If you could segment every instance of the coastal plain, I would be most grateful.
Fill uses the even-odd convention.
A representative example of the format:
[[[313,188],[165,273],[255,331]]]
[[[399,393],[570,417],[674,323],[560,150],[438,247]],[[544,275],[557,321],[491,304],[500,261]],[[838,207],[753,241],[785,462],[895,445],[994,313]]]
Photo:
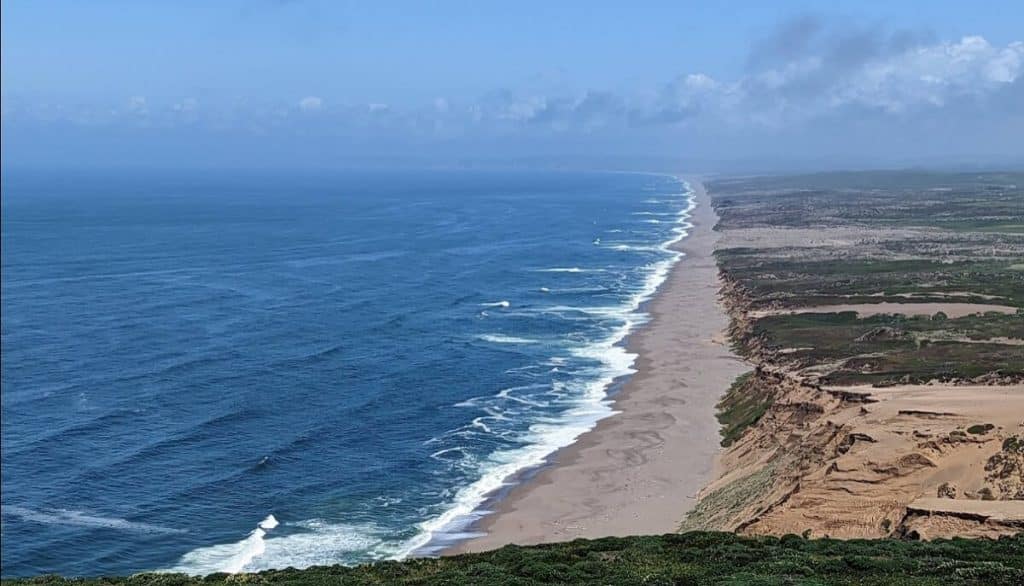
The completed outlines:
[[[799,534],[806,537],[883,538],[993,537],[1018,533],[1024,526],[1024,252],[1024,175],[998,173],[980,174],[901,171],[693,180],[696,196],[692,233],[678,245],[685,254],[649,306],[652,321],[629,339],[629,348],[639,354],[637,372],[614,399],[617,413],[559,453],[535,477],[512,488],[474,528],[479,534],[451,551],[482,551],[503,545],[689,530],[723,530],[755,535]]]
[[[1024,274],[1019,269],[1024,258],[1024,177],[1020,174],[907,172],[839,173],[792,177],[725,179],[709,183],[722,237],[716,252],[730,318],[729,336],[734,349],[754,366],[725,394],[719,415],[724,432],[721,476],[703,491],[700,502],[683,523],[683,529],[712,528],[751,534],[799,534],[809,537],[928,539],[955,536],[992,537],[1020,532],[1024,524]]]

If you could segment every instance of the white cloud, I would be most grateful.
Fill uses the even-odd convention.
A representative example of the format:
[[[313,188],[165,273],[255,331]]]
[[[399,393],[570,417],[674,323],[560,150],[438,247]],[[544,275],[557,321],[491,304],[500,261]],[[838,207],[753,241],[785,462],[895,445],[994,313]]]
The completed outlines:
[[[133,113],[138,114],[146,114],[148,111],[146,99],[144,96],[133,96],[129,98],[128,105],[128,110]]]
[[[799,133],[801,123],[816,136],[825,128],[853,127],[870,118],[883,125],[915,118],[924,125],[936,126],[960,119],[966,127],[984,116],[1007,128],[1024,118],[1024,41],[997,46],[981,36],[967,36],[957,40],[936,41],[925,35],[828,26],[810,19],[781,27],[771,41],[751,44],[751,58],[742,75],[726,76],[701,71],[680,73],[661,87],[640,88],[630,94],[595,91],[548,93],[523,87],[496,90],[476,98],[437,97],[415,106],[360,102],[325,105],[321,97],[308,95],[291,104],[256,97],[224,103],[205,96],[201,111],[194,97],[164,102],[133,95],[126,106],[109,103],[69,105],[63,109],[31,98],[13,102],[3,95],[3,121],[29,120],[94,125],[189,125],[199,121],[218,129],[258,129],[262,132],[318,132],[324,135],[359,132],[402,139],[445,136],[532,137],[542,140],[560,132],[568,136],[591,136],[604,132],[617,138],[648,134],[676,138],[678,126],[700,131],[706,136],[755,131]],[[316,125],[301,123],[295,112],[315,113]]]
[[[315,111],[321,109],[323,104],[321,97],[312,96],[308,96],[301,99],[298,104],[299,108],[304,111]]]
[[[198,101],[193,98],[186,98],[176,103],[171,107],[175,112],[186,113],[194,112],[198,107]]]
[[[914,48],[888,58],[867,63],[844,78],[838,79],[830,89],[831,105],[857,104],[899,113],[921,105],[942,106],[952,99],[967,96],[983,96],[1013,82],[1021,75],[1024,58],[1024,43],[1014,43],[1003,48],[994,47],[981,36],[970,36],[954,42]]]
[[[684,80],[684,85],[689,89],[696,91],[706,91],[718,89],[720,84],[711,77],[703,73],[693,73],[687,75]]]
[[[787,49],[786,58],[730,82],[718,80],[699,73],[682,76],[663,90],[659,107],[666,110],[699,112],[703,117],[714,116],[734,121],[774,125],[813,118],[853,107],[895,114],[927,108],[939,108],[964,99],[981,100],[1018,81],[1024,74],[1024,41],[997,48],[981,36],[969,36],[956,41],[912,46],[891,50],[871,46],[872,41],[881,46],[886,40],[862,39],[858,50],[844,53],[833,47],[812,47],[803,42],[803,54],[795,54]]]

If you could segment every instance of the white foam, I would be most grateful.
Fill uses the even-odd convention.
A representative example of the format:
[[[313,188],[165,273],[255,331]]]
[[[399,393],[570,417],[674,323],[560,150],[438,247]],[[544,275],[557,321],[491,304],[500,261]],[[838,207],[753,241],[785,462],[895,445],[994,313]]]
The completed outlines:
[[[547,308],[548,311],[579,311],[621,318],[621,325],[603,340],[573,350],[575,356],[596,360],[602,365],[596,377],[585,383],[580,394],[573,397],[572,405],[564,417],[532,424],[525,439],[528,445],[515,449],[495,452],[487,458],[488,467],[479,480],[458,490],[447,511],[419,525],[420,534],[409,541],[397,557],[403,558],[426,546],[436,536],[483,513],[476,511],[489,495],[498,490],[519,471],[543,464],[552,453],[572,443],[602,419],[615,414],[606,391],[617,378],[635,372],[633,366],[636,356],[622,345],[622,341],[638,325],[646,322],[647,316],[639,312],[643,303],[650,299],[667,277],[671,268],[683,255],[671,247],[685,237],[692,224],[686,221],[696,204],[692,188],[684,182],[687,205],[677,213],[677,225],[672,238],[660,244],[657,249],[669,254],[666,259],[652,264],[642,286],[623,306],[586,308],[564,307]],[[562,398],[566,382],[556,381],[551,385],[551,393]],[[549,272],[583,272],[578,268],[568,269],[542,269]]]
[[[487,433],[492,433],[492,430],[484,422],[483,424],[484,417],[476,417],[472,422],[471,426],[477,427],[481,429]]]
[[[329,523],[315,519],[286,525],[294,533],[276,537],[267,537],[267,531],[258,527],[245,539],[239,542],[202,547],[187,553],[176,566],[165,571],[201,575],[217,572],[239,573],[289,567],[303,568],[318,565],[327,565],[360,558],[383,559],[394,557],[400,550],[401,542],[386,540],[387,531],[371,524],[357,524]]]
[[[626,312],[621,306],[598,306],[594,307],[580,306],[554,305],[556,306],[551,306],[535,308],[529,310],[525,310],[524,313],[537,313],[548,314],[571,313],[577,312],[597,316],[618,318],[623,316]]]
[[[4,507],[4,512],[21,518],[28,521],[45,524],[111,529],[142,533],[174,534],[187,533],[184,529],[171,528],[145,523],[135,522],[120,518],[99,516],[81,511],[58,509],[34,510],[18,506]]]
[[[567,273],[576,273],[599,272],[605,272],[605,269],[597,268],[588,268],[588,269],[577,267],[555,267],[553,268],[537,269],[537,272]]]
[[[279,523],[275,516],[273,514],[269,514],[264,520],[260,522],[258,526],[262,529],[267,530],[271,530],[277,527]]]
[[[509,400],[531,406],[538,407],[545,407],[548,405],[544,402],[527,399],[511,394],[515,388],[507,388],[509,389],[504,389],[498,393],[497,397],[500,398]]]
[[[542,311],[577,311],[619,319],[620,325],[604,339],[572,350],[572,355],[598,362],[601,366],[591,371],[591,378],[578,382],[552,381],[549,394],[569,407],[563,416],[540,419],[530,426],[526,434],[516,439],[526,442],[521,447],[495,452],[486,457],[478,480],[457,490],[442,513],[419,524],[417,535],[400,543],[389,539],[387,530],[371,525],[351,525],[311,521],[285,525],[302,531],[279,537],[266,538],[267,532],[278,525],[265,519],[247,538],[237,543],[200,548],[185,555],[174,570],[203,575],[215,571],[252,571],[290,566],[299,568],[345,561],[348,555],[354,555],[361,561],[368,559],[402,559],[425,548],[436,536],[462,534],[454,532],[484,513],[478,510],[489,495],[501,488],[518,472],[541,465],[557,450],[571,444],[599,421],[615,413],[607,393],[613,381],[634,371],[635,354],[629,352],[621,343],[633,329],[648,319],[639,309],[656,291],[682,254],[670,248],[682,239],[692,225],[685,221],[695,206],[692,189],[684,182],[688,204],[678,215],[674,236],[654,249],[669,253],[666,259],[648,265],[648,273],[641,287],[622,306],[581,308],[571,307],[550,307]],[[488,333],[479,338],[490,342],[520,344],[540,341]],[[500,412],[484,408],[488,416],[474,419],[472,426],[490,431],[484,420],[504,417]],[[604,270],[575,267],[540,269],[540,271],[574,273]],[[498,394],[514,401],[513,389],[505,389]],[[458,406],[479,406],[471,398]],[[457,436],[468,432],[461,429],[449,435]],[[458,448],[433,453],[438,456]]]
[[[266,550],[266,536],[269,531],[277,527],[279,523],[272,513],[264,518],[246,538],[236,543],[222,544],[196,549],[184,555],[177,565],[167,571],[187,573],[198,575],[216,572],[237,573],[247,569],[252,570],[251,565],[254,560],[264,554]]]
[[[636,251],[653,252],[662,251],[664,250],[661,246],[656,247],[640,245],[618,243],[606,247],[618,251]]]
[[[508,336],[499,334],[485,334],[478,336],[478,339],[492,343],[505,344],[534,344],[541,342],[538,340],[512,336]]]
[[[430,454],[430,457],[437,458],[445,454],[450,453],[457,452],[465,454],[465,448],[459,446],[451,448],[443,449]]]

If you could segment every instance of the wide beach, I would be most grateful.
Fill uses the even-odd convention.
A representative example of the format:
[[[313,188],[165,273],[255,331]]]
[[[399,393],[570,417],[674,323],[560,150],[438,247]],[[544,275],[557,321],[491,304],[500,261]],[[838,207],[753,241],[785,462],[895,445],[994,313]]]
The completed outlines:
[[[727,317],[718,302],[719,278],[713,254],[719,234],[713,231],[717,218],[702,183],[689,178],[696,200],[690,233],[675,246],[684,254],[647,308],[652,320],[628,339],[628,349],[638,354],[636,372],[614,397],[617,414],[606,419],[572,445],[554,454],[551,464],[493,504],[492,511],[473,528],[482,535],[452,547],[447,554],[487,550],[511,543],[528,544],[615,535],[656,534],[675,531],[699,492],[713,478],[720,439],[714,407],[736,376],[749,368],[724,345]]]

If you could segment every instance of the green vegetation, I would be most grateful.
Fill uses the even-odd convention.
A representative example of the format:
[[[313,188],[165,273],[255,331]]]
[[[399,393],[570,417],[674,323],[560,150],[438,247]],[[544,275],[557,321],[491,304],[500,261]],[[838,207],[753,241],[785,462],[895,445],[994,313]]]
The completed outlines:
[[[144,574],[130,577],[72,580],[48,576],[24,580],[4,580],[4,586],[43,585],[115,586],[252,584],[421,585],[434,584],[459,585],[606,584],[626,585],[691,584],[800,584],[899,585],[1024,584],[1024,536],[997,540],[938,540],[930,542],[806,539],[794,535],[780,538],[747,538],[724,533],[695,532],[676,535],[588,540],[529,547],[510,546],[491,552],[435,559],[419,559],[350,567],[337,566],[236,575],[215,574],[201,579],[175,574]]]
[[[1024,173],[947,173],[895,171],[733,179],[714,181],[708,186],[720,219],[717,229],[738,238],[742,245],[716,251],[719,269],[736,294],[734,301],[747,311],[825,308],[833,305],[910,303],[996,305],[1018,308],[1016,315],[996,312],[952,319],[940,304],[929,310],[931,317],[895,316],[860,317],[853,313],[770,315],[738,328],[734,346],[752,358],[807,369],[824,384],[893,384],[902,382],[961,381],[983,377],[1006,382],[1024,380],[1024,272],[1017,267],[1024,266]],[[766,228],[785,236],[775,243],[765,231],[749,231]]]
[[[783,177],[762,177],[713,181],[708,185],[709,191],[717,197],[716,206],[719,210],[722,229],[758,227],[818,227],[844,225],[883,227],[929,227],[955,231],[1020,234],[1024,225],[1024,212],[1020,204],[1021,187],[1024,183],[1024,173],[955,174],[895,171],[867,173],[836,173]]]
[[[815,248],[774,250],[769,253],[762,249],[734,248],[717,251],[716,256],[720,267],[725,275],[741,283],[755,302],[755,307],[797,307],[836,304],[894,302],[955,302],[1024,306],[1024,272],[1011,269],[1014,259],[997,260],[965,260],[860,258],[820,259],[815,257],[827,255],[827,251]],[[904,245],[884,244],[885,254],[904,255],[914,251],[890,249],[909,248],[909,243]],[[1019,248],[1024,251],[1024,238]],[[919,255],[928,252],[918,249]]]
[[[1024,454],[1024,438],[1014,435],[1005,439],[1002,445],[1002,450],[1012,454]]]
[[[775,468],[775,464],[771,463],[746,476],[728,483],[702,497],[680,525],[679,531],[694,531],[728,527],[730,521],[752,501],[770,491],[778,478]]]
[[[751,177],[716,180],[710,184],[716,190],[722,187],[733,193],[794,190],[818,190],[822,191],[895,193],[945,189],[996,190],[1024,185],[1024,173],[1017,172],[1001,173],[976,173],[970,172],[956,173],[906,169],[908,170],[846,171],[826,172],[795,175]]]
[[[720,445],[727,447],[737,440],[748,427],[757,423],[771,405],[772,397],[761,392],[749,385],[753,371],[738,376],[717,406],[717,419],[722,426],[721,433],[723,437]]]
[[[861,319],[853,312],[836,313],[809,313],[770,316],[755,321],[750,334],[769,349],[787,349],[785,360],[801,368],[832,364],[832,371],[823,378],[823,382],[834,384],[879,384],[901,382],[926,382],[933,379],[944,380],[967,379],[994,372],[1004,376],[1024,378],[1024,350],[1021,345],[998,343],[998,339],[1024,339],[1024,317],[992,313],[955,318],[937,319],[927,316],[877,315]],[[744,398],[726,396],[726,400],[740,404]],[[760,400],[752,395],[747,401]]]

